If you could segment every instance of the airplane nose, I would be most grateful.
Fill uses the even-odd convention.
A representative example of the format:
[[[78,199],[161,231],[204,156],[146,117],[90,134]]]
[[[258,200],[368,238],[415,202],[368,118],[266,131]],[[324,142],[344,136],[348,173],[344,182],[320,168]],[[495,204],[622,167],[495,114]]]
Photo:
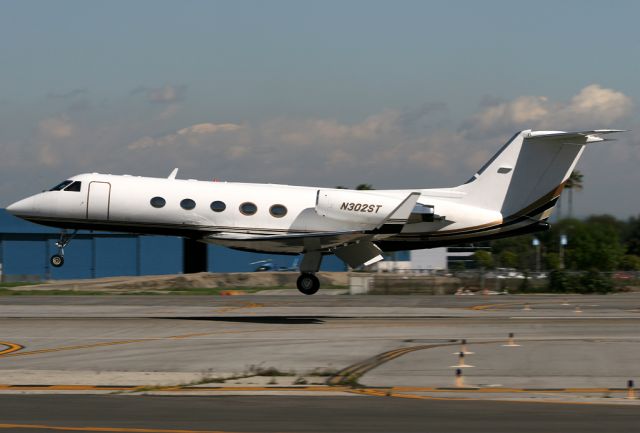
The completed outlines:
[[[8,206],[5,210],[10,213],[17,216],[32,213],[34,209],[35,201],[33,197],[29,197],[18,201]]]

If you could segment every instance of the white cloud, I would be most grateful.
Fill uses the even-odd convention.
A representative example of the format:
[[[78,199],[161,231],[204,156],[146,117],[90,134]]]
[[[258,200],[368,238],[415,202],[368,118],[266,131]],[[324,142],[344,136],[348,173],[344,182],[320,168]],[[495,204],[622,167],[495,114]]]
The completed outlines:
[[[631,112],[633,108],[633,104],[632,99],[621,92],[610,89],[604,88],[596,84],[592,84],[582,89],[571,101],[567,106],[561,106],[558,112],[558,120],[565,120],[572,123],[599,122],[603,123],[607,126],[628,116]]]
[[[178,88],[174,86],[164,86],[164,87],[153,89],[149,89],[147,93],[148,100],[152,102],[161,103],[169,103],[174,102],[180,99],[182,91]]]
[[[185,85],[165,85],[160,87],[153,87],[139,86],[130,92],[132,95],[143,94],[148,102],[162,104],[170,104],[182,101],[186,98],[187,86]]]
[[[171,118],[177,114],[182,108],[182,102],[186,99],[187,85],[165,85],[160,87],[152,87],[140,86],[134,89],[129,93],[132,95],[143,95],[147,102],[162,109],[157,115],[157,119],[166,120]]]
[[[594,129],[610,127],[616,122],[620,121],[631,114],[633,107],[632,99],[621,92],[610,89],[604,88],[597,84],[593,84],[584,88],[568,102],[557,102],[543,96],[521,96],[511,101],[495,103],[490,105],[471,117],[462,127],[468,134],[483,137],[511,130],[526,129],[524,128],[561,130],[574,129]]]
[[[169,104],[159,113],[158,118],[162,120],[165,120],[170,118],[176,115],[180,109],[182,107],[178,104]]]
[[[40,121],[37,126],[37,135],[34,141],[35,148],[33,156],[42,165],[48,167],[59,165],[64,157],[63,149],[67,149],[70,141],[77,128],[67,116],[60,116],[46,118]]]
[[[212,141],[215,135],[223,133],[232,133],[241,131],[243,127],[242,125],[230,123],[221,124],[207,123],[200,123],[183,128],[173,133],[155,138],[147,136],[141,138],[128,145],[128,148],[133,150],[154,147],[179,146],[186,144],[195,145],[201,145]]]
[[[63,139],[68,138],[74,133],[74,126],[68,117],[65,116],[61,117],[52,117],[44,119],[38,123],[38,131],[41,136],[46,139]]]
[[[463,182],[489,158],[514,131],[526,128],[570,129],[577,126],[597,128],[604,127],[629,115],[633,106],[631,99],[622,93],[596,85],[586,87],[567,102],[559,102],[543,96],[521,96],[510,101],[496,102],[484,107],[454,131],[429,121],[443,111],[442,105],[427,105],[411,110],[386,110],[369,116],[359,122],[347,123],[334,119],[282,117],[251,123],[202,123],[188,126],[158,137],[146,136],[133,142],[128,146],[130,150],[163,149],[166,158],[172,157],[194,161],[212,160],[215,166],[235,176],[240,172],[252,175],[280,173],[288,178],[263,180],[297,183],[309,178],[320,179],[361,173],[368,177],[357,182],[365,182],[372,176],[399,183],[403,177],[412,178],[410,184],[428,186],[427,177],[437,176],[443,182]]]

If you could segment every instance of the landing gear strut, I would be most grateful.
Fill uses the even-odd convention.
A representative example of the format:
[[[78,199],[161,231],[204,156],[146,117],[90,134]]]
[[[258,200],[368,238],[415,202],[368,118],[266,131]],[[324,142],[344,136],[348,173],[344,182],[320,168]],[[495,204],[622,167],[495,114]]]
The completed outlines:
[[[58,253],[50,257],[50,262],[53,267],[61,267],[64,263],[64,247],[66,247],[77,233],[77,230],[74,230],[72,234],[68,235],[66,231],[62,231],[59,240],[55,244],[58,249]]]
[[[320,287],[320,283],[318,278],[312,273],[305,272],[301,274],[297,280],[297,287],[300,292],[306,295],[313,295],[318,291]]]

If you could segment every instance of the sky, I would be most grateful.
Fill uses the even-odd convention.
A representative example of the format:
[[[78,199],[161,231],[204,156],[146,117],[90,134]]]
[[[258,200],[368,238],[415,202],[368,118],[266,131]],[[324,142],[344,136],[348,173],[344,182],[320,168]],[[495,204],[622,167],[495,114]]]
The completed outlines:
[[[630,129],[615,141],[589,146],[577,168],[584,174],[584,190],[574,194],[575,216],[607,213],[623,218],[639,215],[640,157],[640,31],[637,25],[640,1],[559,1],[302,1],[66,1],[0,0],[0,208],[76,174],[90,172],[166,177],[175,166],[180,168],[179,177],[322,186],[372,184],[376,189],[448,187],[463,183],[515,132],[522,129],[571,130],[614,128]]]

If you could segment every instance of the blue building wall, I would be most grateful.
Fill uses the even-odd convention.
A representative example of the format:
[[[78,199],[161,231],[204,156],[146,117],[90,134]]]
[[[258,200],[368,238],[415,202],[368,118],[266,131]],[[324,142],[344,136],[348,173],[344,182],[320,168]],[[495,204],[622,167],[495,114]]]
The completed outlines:
[[[6,275],[38,275],[44,279],[48,268],[52,279],[91,278],[92,272],[91,240],[74,239],[65,249],[65,265],[59,269],[47,266],[50,255],[56,252],[55,241],[49,241],[49,254],[47,254],[45,242],[21,241],[2,241],[3,271]],[[140,270],[142,275],[174,274],[182,272],[182,239],[174,237],[140,236]],[[136,239],[106,239],[96,238],[95,243],[95,277],[137,275],[136,245]],[[262,260],[271,260],[276,267],[290,267],[296,256],[287,256],[242,252],[209,244],[208,248],[209,272],[245,272],[252,271],[258,266],[250,263]],[[0,208],[0,233],[57,233],[57,230],[30,223],[15,217]],[[346,269],[344,264],[334,256],[324,257],[321,269],[325,271],[342,271]]]

